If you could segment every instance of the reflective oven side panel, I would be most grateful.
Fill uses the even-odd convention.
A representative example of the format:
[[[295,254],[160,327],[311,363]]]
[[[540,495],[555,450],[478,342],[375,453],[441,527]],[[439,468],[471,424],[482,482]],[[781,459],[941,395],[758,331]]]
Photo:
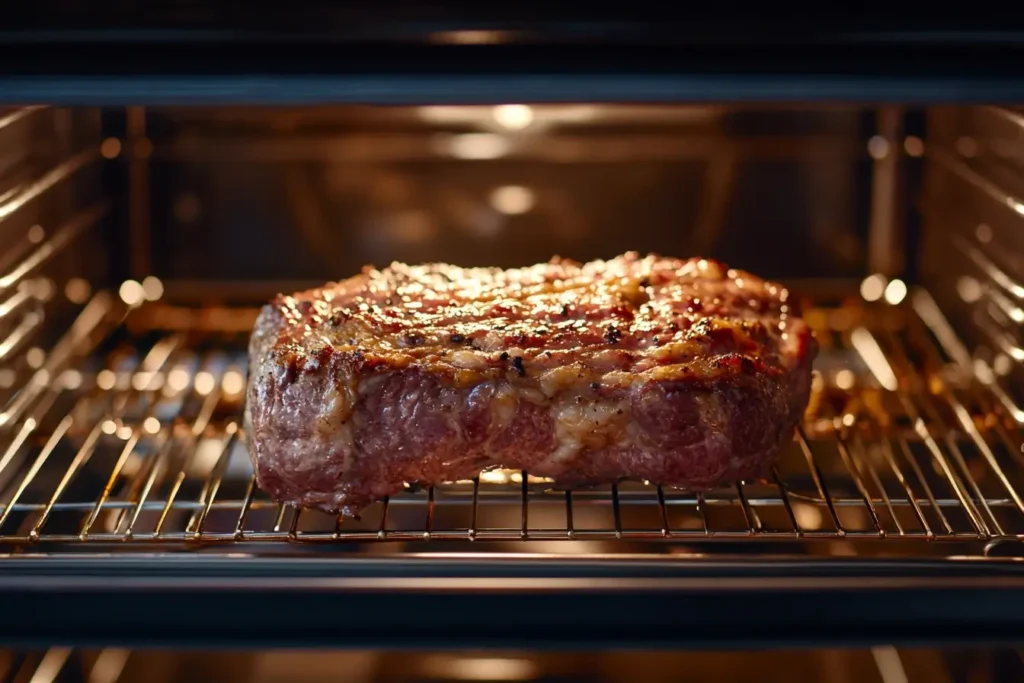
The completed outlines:
[[[62,353],[54,345],[104,282],[110,266],[110,252],[105,232],[112,204],[103,197],[104,177],[101,148],[101,120],[98,110],[43,107],[0,108],[0,427],[8,427],[23,416],[31,389],[18,398],[19,388],[29,385],[39,388],[56,379],[53,352]]]
[[[966,343],[957,353],[961,368],[991,386],[1001,407],[1019,423],[1024,422],[1022,380],[1024,305],[1024,117],[1019,110],[998,107],[940,108],[930,110],[928,118],[929,135],[924,188],[920,206],[923,223],[922,242],[918,265],[922,280]]]

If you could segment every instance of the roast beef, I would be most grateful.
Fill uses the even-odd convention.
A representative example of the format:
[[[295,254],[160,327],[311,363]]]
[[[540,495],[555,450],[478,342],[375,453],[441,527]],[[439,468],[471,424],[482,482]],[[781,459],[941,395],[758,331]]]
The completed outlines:
[[[382,497],[402,491],[405,483],[434,484],[471,478],[489,468],[520,469],[568,487],[637,479],[696,491],[765,476],[808,404],[816,342],[783,287],[709,259],[678,259],[629,253],[610,260],[582,263],[561,259],[521,269],[462,268],[446,264],[408,265],[397,263],[318,288],[277,298],[262,309],[251,338],[247,415],[250,449],[260,487],[280,502],[352,515]]]

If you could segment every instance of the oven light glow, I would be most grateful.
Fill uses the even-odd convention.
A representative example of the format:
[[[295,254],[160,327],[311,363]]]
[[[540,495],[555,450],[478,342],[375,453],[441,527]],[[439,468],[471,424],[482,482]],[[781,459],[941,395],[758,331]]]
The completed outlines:
[[[134,280],[127,280],[119,287],[119,296],[128,306],[135,306],[141,303],[144,299],[144,291],[142,285],[138,282]]]
[[[888,140],[881,136],[873,136],[868,143],[868,150],[869,154],[873,159],[878,160],[884,159],[889,154],[890,148],[890,144]]]
[[[224,375],[222,379],[222,388],[225,394],[232,396],[241,394],[245,387],[245,379],[242,373],[236,370],[228,370]]]
[[[507,31],[493,30],[457,30],[439,32],[431,35],[433,42],[446,44],[467,45],[497,44],[507,41],[510,37]]]
[[[123,440],[128,440],[132,435],[132,428],[126,425],[121,425],[123,426],[118,427],[116,433],[117,437]]]
[[[73,303],[80,304],[84,304],[91,294],[91,287],[87,281],[81,278],[72,278],[67,281],[64,291],[66,298]]]
[[[45,237],[45,231],[43,227],[37,224],[30,227],[27,234],[29,241],[34,244],[42,242]]]
[[[108,419],[103,422],[101,426],[101,430],[108,435],[114,435],[117,431],[117,424],[112,420]]]
[[[108,369],[104,369],[97,374],[96,383],[100,389],[109,391],[109,390],[113,389],[116,383],[116,376],[114,372]]]
[[[462,123],[464,120],[473,118],[473,109],[468,107],[446,106],[433,106],[424,106],[417,108],[417,113],[420,119],[429,123],[440,124],[453,124]]]
[[[908,136],[904,142],[904,147],[907,154],[912,157],[920,157],[924,155],[925,148],[923,140],[919,137],[915,136]]]
[[[884,295],[886,302],[892,305],[896,305],[903,301],[907,294],[908,290],[906,285],[902,280],[894,279],[889,283],[885,289]]]
[[[46,354],[40,347],[32,347],[26,352],[25,357],[27,363],[31,368],[36,369],[40,368],[45,361]]]
[[[210,394],[214,389],[216,385],[216,381],[212,374],[206,371],[202,371],[196,374],[194,382],[195,390],[197,393],[204,396]]]
[[[188,370],[184,368],[178,367],[170,371],[167,380],[167,384],[170,390],[174,392],[180,392],[187,388],[189,383],[190,377]]]
[[[160,279],[154,276],[147,276],[142,282],[142,289],[145,299],[149,301],[158,301],[163,295],[164,291],[164,287]]]
[[[528,188],[520,186],[505,186],[495,189],[490,196],[490,204],[497,212],[507,215],[520,215],[529,212],[535,204],[535,197],[533,191]]]
[[[83,381],[82,374],[76,370],[65,370],[61,376],[61,382],[66,389],[73,391],[81,387]]]
[[[159,433],[161,426],[160,422],[157,418],[153,417],[149,417],[145,419],[143,426],[146,432],[150,434],[155,434]]]
[[[957,152],[962,156],[970,159],[978,155],[978,145],[976,141],[969,137],[961,137],[956,141],[955,146]]]
[[[529,680],[535,678],[538,673],[536,664],[526,659],[498,658],[454,658],[446,656],[435,656],[426,660],[422,666],[425,674],[435,678],[477,681],[510,681]]]
[[[526,105],[518,104],[508,104],[494,107],[492,111],[492,116],[497,124],[505,128],[511,130],[522,130],[528,127],[534,120],[534,113],[532,108]]]
[[[835,381],[836,385],[839,389],[846,390],[852,389],[855,383],[855,375],[850,369],[842,369],[835,374]]]
[[[2,369],[0,372],[0,388],[9,388],[13,386],[16,380],[16,374],[14,370],[8,369]]]
[[[488,160],[495,159],[505,156],[509,150],[509,143],[505,138],[499,135],[490,133],[469,133],[447,137],[447,151],[452,157],[468,160]]]
[[[962,300],[967,303],[973,303],[979,300],[983,294],[981,284],[975,278],[968,276],[961,276],[957,282],[957,290]]]
[[[29,228],[29,240],[32,244],[37,245],[46,237],[46,230],[44,230],[42,225],[34,225]]]
[[[860,290],[862,298],[866,301],[872,302],[877,301],[882,298],[887,284],[886,278],[880,274],[876,274],[868,277],[861,283]]]
[[[114,159],[120,154],[122,147],[121,140],[111,137],[103,140],[100,147],[100,151],[102,156],[107,159]]]

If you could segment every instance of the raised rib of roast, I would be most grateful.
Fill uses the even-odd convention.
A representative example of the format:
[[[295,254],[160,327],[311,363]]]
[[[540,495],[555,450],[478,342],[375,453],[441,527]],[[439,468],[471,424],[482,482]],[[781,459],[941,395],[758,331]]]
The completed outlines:
[[[250,447],[260,486],[280,502],[352,515],[379,498],[402,491],[404,482],[429,484],[468,479],[489,468],[521,469],[568,486],[638,479],[695,490],[765,476],[807,406],[816,342],[781,286],[707,259],[682,260],[629,253],[610,260],[581,263],[557,258],[545,264],[510,270],[395,264],[316,289],[277,298],[261,311],[251,339],[247,406]]]

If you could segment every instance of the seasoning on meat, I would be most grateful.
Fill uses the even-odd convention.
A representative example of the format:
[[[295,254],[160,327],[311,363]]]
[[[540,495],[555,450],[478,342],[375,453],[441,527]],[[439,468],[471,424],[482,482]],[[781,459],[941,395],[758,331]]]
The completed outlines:
[[[767,474],[807,405],[817,344],[783,287],[708,259],[683,260],[630,253],[613,259],[582,264],[562,259],[522,269],[466,269],[444,264],[413,266],[397,263],[313,290],[278,297],[261,311],[251,339],[247,413],[251,452],[260,486],[280,502],[353,515],[377,499],[400,492],[407,483],[429,484],[468,479],[489,468],[523,469],[564,486],[601,484],[630,478],[699,491]]]

